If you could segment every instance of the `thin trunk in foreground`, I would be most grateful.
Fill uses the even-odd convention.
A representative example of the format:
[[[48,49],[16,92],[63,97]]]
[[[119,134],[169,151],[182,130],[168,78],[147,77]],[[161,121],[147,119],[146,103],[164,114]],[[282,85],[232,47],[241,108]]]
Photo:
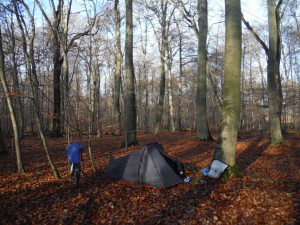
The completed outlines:
[[[51,157],[48,147],[47,141],[45,136],[43,127],[41,119],[41,115],[39,107],[39,99],[38,88],[39,82],[37,77],[35,61],[34,60],[34,49],[35,29],[35,25],[33,16],[31,15],[27,5],[24,5],[29,16],[31,20],[31,28],[32,30],[31,35],[29,42],[29,55],[27,49],[27,45],[24,28],[21,22],[21,16],[18,11],[17,5],[15,0],[14,1],[15,10],[18,22],[21,32],[23,48],[26,64],[28,74],[30,82],[30,86],[32,94],[33,109],[35,113],[35,118],[39,134],[42,141],[43,145],[48,161],[53,172],[54,176],[59,181],[61,178],[57,169]]]
[[[14,141],[16,154],[17,164],[17,172],[21,174],[25,172],[24,166],[23,164],[20,146],[19,134],[18,125],[16,119],[15,112],[10,95],[10,91],[9,91],[5,75],[5,70],[4,57],[2,37],[1,26],[0,29],[0,77],[1,83],[3,87],[6,98],[7,104],[9,110],[11,122],[13,130],[14,136]]]

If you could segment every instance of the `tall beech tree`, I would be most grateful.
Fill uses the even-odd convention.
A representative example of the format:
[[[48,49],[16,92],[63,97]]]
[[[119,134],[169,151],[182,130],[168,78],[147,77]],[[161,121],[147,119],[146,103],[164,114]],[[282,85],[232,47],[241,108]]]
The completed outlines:
[[[279,7],[275,7],[275,0],[268,0],[268,15],[269,37],[268,65],[267,67],[268,75],[268,90],[269,106],[270,128],[272,143],[274,145],[282,144],[284,142],[282,134],[281,123],[281,111],[282,99],[281,80],[279,72],[280,62],[280,48],[279,25],[279,12],[278,14]],[[279,1],[278,6],[281,6],[279,5],[283,1]]]
[[[116,135],[120,135],[121,133],[120,128],[121,130],[121,116],[120,103],[121,83],[122,64],[122,60],[121,39],[121,30],[120,32],[121,21],[119,9],[119,0],[115,0],[114,11],[115,32],[116,37],[115,50],[115,64],[116,62],[115,69],[114,92],[114,115],[115,129],[114,134]]]
[[[225,27],[226,31],[225,48],[224,83],[223,93],[222,116],[221,127],[219,132],[219,136],[213,160],[216,159],[230,166],[229,167],[224,174],[224,177],[229,176],[240,176],[241,173],[236,163],[236,147],[238,130],[240,118],[240,89],[241,67],[241,55],[242,51],[241,44],[241,7],[240,0],[225,0]]]
[[[178,31],[179,39],[179,77],[179,90],[178,103],[177,118],[178,130],[181,131],[182,131],[182,110],[182,106],[183,98],[182,100],[183,92],[183,59],[182,54],[183,50],[182,45],[183,47],[183,33],[180,28],[179,26],[179,22],[177,20],[176,22],[176,26]]]
[[[207,105],[206,101],[207,89],[207,75],[209,71],[207,60],[207,47],[208,21],[208,7],[207,0],[198,0],[197,8],[198,10],[198,27],[195,19],[195,15],[194,15],[186,8],[185,3],[181,0],[175,1],[180,12],[182,16],[185,20],[189,26],[189,27],[193,29],[194,33],[198,39],[198,57],[197,86],[196,109],[196,114],[197,140],[213,140],[209,130],[208,122],[207,117]]]
[[[268,0],[268,15],[269,37],[269,48],[267,45],[254,30],[249,23],[245,19],[242,15],[243,22],[247,28],[251,33],[257,41],[263,48],[267,56],[268,90],[269,116],[269,124],[271,136],[271,141],[273,145],[283,144],[284,140],[282,134],[281,120],[282,106],[282,94],[280,72],[281,47],[280,26],[280,22],[281,18],[280,13],[280,7],[283,0],[279,0],[275,7],[275,0],[270,1]]]
[[[139,83],[140,89],[139,95],[140,103],[137,104],[141,104],[143,109],[143,113],[142,124],[144,133],[148,132],[149,130],[149,111],[150,113],[149,106],[149,87],[148,89],[149,81],[149,62],[147,58],[147,49],[149,48],[148,43],[148,22],[146,18],[139,18],[138,21],[140,29],[140,34],[141,46],[140,50],[142,54],[141,62],[138,75],[139,75],[138,79],[140,84]]]
[[[52,137],[58,137],[62,136],[61,117],[61,73],[63,61],[63,56],[61,51],[61,47],[60,30],[62,17],[63,4],[63,0],[59,0],[57,7],[55,7],[54,2],[51,0],[52,19],[50,20],[40,3],[39,0],[34,0],[40,9],[45,19],[48,24],[51,34],[51,50],[53,54],[52,56],[53,64],[53,91],[54,95],[53,108],[53,114]]]
[[[167,60],[166,58],[167,74],[167,87],[168,93],[169,119],[169,130],[173,133],[175,133],[176,130],[175,125],[175,113],[173,99],[173,95],[172,74],[173,56],[173,51],[174,51],[171,45],[171,41],[170,39],[166,46]],[[170,37],[171,40],[174,37]],[[169,34],[169,31],[168,32]]]
[[[207,88],[207,50],[206,46],[207,38],[208,27],[207,10],[207,0],[198,0],[198,10],[199,14],[198,25],[200,31],[198,37],[198,68],[197,91],[197,96],[196,100],[197,112],[197,138],[200,140],[211,140],[213,139],[210,133],[208,125],[207,116],[206,98]]]
[[[135,78],[133,60],[133,19],[132,0],[126,0],[126,29],[125,52],[125,65],[126,71],[124,88],[125,102],[125,146],[131,146],[137,144],[136,131],[136,107],[135,84]]]
[[[159,43],[160,47],[160,73],[159,98],[158,107],[155,118],[154,130],[154,134],[158,134],[159,132],[163,114],[164,102],[165,95],[166,77],[166,71],[165,67],[166,63],[166,54],[168,38],[167,37],[167,25],[168,23],[167,18],[168,0],[160,0],[160,9],[154,8],[156,7],[149,6],[147,7],[155,13],[159,20],[159,23],[161,27],[161,43]]]

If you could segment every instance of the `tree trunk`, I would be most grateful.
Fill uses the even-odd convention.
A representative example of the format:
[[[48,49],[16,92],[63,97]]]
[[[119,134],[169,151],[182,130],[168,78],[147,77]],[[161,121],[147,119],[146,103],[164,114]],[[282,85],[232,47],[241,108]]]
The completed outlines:
[[[94,162],[92,152],[91,141],[92,125],[92,116],[93,116],[91,111],[89,111],[88,127],[88,150],[89,156],[94,173],[95,171],[96,173],[97,169]],[[91,101],[91,98],[89,98],[90,100],[88,101]]]
[[[46,20],[51,31],[52,36],[51,45],[51,50],[53,54],[52,58],[53,62],[53,96],[54,94],[53,108],[52,135],[54,137],[62,137],[61,124],[61,72],[63,61],[63,57],[61,53],[60,33],[58,32],[63,29],[61,29],[61,11],[63,7],[63,1],[59,0],[57,9],[55,9],[53,3],[52,8],[53,22],[50,21],[47,15],[40,4],[39,0],[34,0],[40,9],[43,15]]]
[[[62,136],[61,127],[61,71],[63,62],[63,58],[61,54],[60,47],[58,40],[53,40],[53,44],[52,45],[54,49],[53,50],[53,65],[54,63],[53,75],[54,79],[53,80],[53,84],[54,90],[53,88],[54,96],[54,101],[53,110],[54,114],[52,130],[52,136],[55,137],[60,137]],[[54,38],[55,39],[59,37]]]
[[[167,67],[168,83],[167,81],[168,93],[169,108],[170,124],[170,131],[173,133],[175,133],[176,129],[175,128],[174,108],[173,103],[172,83],[172,55],[171,50],[168,44],[167,46],[168,58],[167,63]]]
[[[247,106],[245,103],[245,78],[245,59],[246,53],[245,55],[246,49],[246,44],[244,44],[243,52],[242,57],[242,62],[241,79],[241,88],[242,92],[241,93],[241,112],[240,129],[242,129],[246,126],[247,128],[247,122],[246,118]]]
[[[18,126],[15,115],[15,111],[11,100],[7,83],[5,75],[5,71],[4,56],[2,41],[2,36],[1,27],[0,30],[0,77],[6,98],[7,104],[9,110],[11,122],[14,134],[14,140],[16,155],[17,163],[17,167],[18,173],[24,173],[25,171],[22,159],[21,151],[20,146],[19,133]]]
[[[154,131],[153,132],[156,136],[159,132],[162,119],[163,110],[165,93],[165,53],[163,53],[165,48],[163,47],[164,43],[163,45],[162,43],[160,57],[160,87],[159,85],[160,90],[159,95],[159,99],[157,111],[155,119]]]
[[[142,68],[143,84],[141,88],[142,89],[141,98],[144,99],[143,110],[144,115],[143,118],[143,129],[144,133],[148,132],[149,130],[149,97],[148,78],[148,73],[149,69],[147,66],[147,56],[148,36],[148,24],[146,19],[145,24],[145,30],[143,31],[141,23],[140,22],[141,36],[141,40],[142,44],[141,44],[143,56],[142,63]],[[143,33],[145,35],[145,39],[143,35]],[[143,103],[143,101],[140,102]]]
[[[279,71],[280,63],[280,47],[281,45],[279,28],[280,26],[280,18],[279,14],[281,5],[284,0],[280,0],[275,8],[275,0],[268,0],[268,14],[269,36],[269,49],[267,46],[260,38],[255,32],[248,22],[242,17],[243,22],[251,33],[252,33],[256,40],[261,44],[265,51],[268,58],[268,63],[267,67],[268,73],[268,90],[269,112],[269,122],[271,137],[271,141],[273,145],[283,144],[284,140],[282,134],[281,121],[282,99],[281,80]]]
[[[6,153],[7,152],[4,144],[4,140],[3,136],[2,127],[1,120],[0,122],[0,155],[2,153]]]
[[[145,98],[144,111],[144,116],[143,125],[144,133],[148,132],[149,128],[149,100],[148,83],[148,69],[146,67],[146,63],[144,60],[143,64],[143,68],[144,80],[145,81],[144,86],[144,94]]]
[[[213,159],[217,159],[230,166],[229,167],[224,175],[235,176],[240,176],[241,173],[236,163],[236,148],[238,128],[240,119],[240,88],[241,66],[241,13],[240,0],[225,0],[225,18],[226,34],[225,49],[224,82],[223,94],[222,117],[222,124],[219,133],[219,137],[215,152]]]
[[[14,75],[13,74],[14,81],[14,85],[13,83],[14,88],[13,92],[19,95],[20,96],[20,89],[18,77],[18,69],[16,58],[16,45],[15,41],[16,37],[14,31],[14,26],[12,21],[11,31],[12,33],[12,38],[11,36],[12,42],[12,50],[13,48],[12,55],[13,67]],[[21,139],[23,139],[24,133],[24,119],[23,106],[20,98],[19,96],[16,100],[16,111],[18,112],[20,112],[16,114],[20,116],[18,118],[19,130],[20,134],[19,135]]]
[[[66,23],[61,23],[61,35],[60,33],[61,41],[60,45],[61,47],[61,51],[62,55],[61,55],[63,62],[62,61],[61,76],[61,88],[60,86],[61,94],[61,125],[61,133],[65,135],[65,121],[67,124],[67,137],[69,137],[69,129],[70,115],[69,88],[69,67],[68,52],[67,48],[68,32],[69,14],[65,15],[65,13],[62,13],[61,18],[62,16],[61,21],[64,21],[66,16],[67,20]],[[72,4],[71,0],[70,5]]]
[[[249,74],[250,72],[250,78],[249,76],[250,82],[250,95],[251,103],[250,107],[251,107],[250,111],[251,115],[249,116],[251,116],[251,120],[249,121],[251,121],[250,126],[251,131],[253,131],[256,127],[256,123],[254,115],[255,100],[254,99],[254,93],[252,73],[252,59],[250,56],[250,60],[249,64],[250,68]]]
[[[98,52],[99,48],[94,48],[94,58],[95,60],[93,66],[94,66],[93,77],[93,95],[92,99],[94,103],[93,110],[92,109],[93,117],[94,130],[97,134],[98,139],[101,135],[100,126],[101,128],[100,117],[100,67],[99,63],[97,59],[97,50]]]
[[[182,131],[182,125],[181,110],[182,102],[183,90],[182,92],[183,84],[183,78],[182,80],[183,75],[183,71],[182,54],[182,34],[179,28],[178,24],[177,22],[177,26],[179,34],[179,95],[178,110],[178,114],[177,118],[178,128],[179,131]]]
[[[133,33],[132,4],[132,0],[126,0],[126,29],[125,52],[125,64],[126,70],[125,85],[124,84],[125,89],[124,91],[125,99],[125,146],[131,146],[137,144],[136,133],[136,107],[135,84],[135,78],[133,60]]]
[[[165,64],[166,48],[168,40],[167,39],[166,30],[167,24],[166,20],[167,14],[167,1],[166,1],[165,5],[163,0],[161,3],[161,9],[162,15],[161,26],[162,36],[161,40],[160,57],[160,91],[159,98],[158,107],[155,120],[154,128],[153,132],[156,136],[159,132],[162,119],[164,102],[165,92]]]
[[[70,117],[69,119],[70,114],[69,95],[69,62],[66,50],[63,50],[63,58],[62,69],[61,74],[62,72],[61,79],[62,77],[61,94],[61,133],[64,134],[65,132],[65,127],[67,123],[67,128],[70,121]]]
[[[280,24],[281,18],[280,11],[280,7],[283,1],[284,0],[279,0],[275,8],[276,27],[277,33],[276,31],[277,37],[277,52],[276,56],[277,68],[277,77],[278,93],[279,99],[280,117],[281,117],[283,102],[283,97],[281,79],[280,73],[281,55],[281,45],[282,47],[281,40],[281,35]]]
[[[198,68],[197,91],[197,97],[196,102],[197,110],[197,138],[200,140],[211,140],[213,139],[211,135],[208,127],[207,114],[206,100],[207,86],[206,76],[207,72],[206,66],[207,62],[207,50],[206,48],[208,24],[207,17],[207,0],[198,0],[198,4],[199,20],[198,22],[200,31],[198,41]]]
[[[278,38],[275,8],[275,0],[268,0],[268,14],[269,36],[269,40],[268,63],[268,88],[269,106],[270,128],[272,143],[274,145],[282,144],[284,142],[282,134],[281,125],[281,93],[280,95],[281,90],[279,72],[279,65],[277,59],[279,53],[278,44]]]
[[[122,66],[122,61],[121,40],[121,35],[120,28],[121,24],[119,10],[118,8],[119,0],[115,0],[114,17],[115,23],[116,43],[115,47],[116,51],[116,62],[115,77],[114,98],[114,114],[115,128],[114,135],[121,135],[121,120],[120,99],[121,78]]]

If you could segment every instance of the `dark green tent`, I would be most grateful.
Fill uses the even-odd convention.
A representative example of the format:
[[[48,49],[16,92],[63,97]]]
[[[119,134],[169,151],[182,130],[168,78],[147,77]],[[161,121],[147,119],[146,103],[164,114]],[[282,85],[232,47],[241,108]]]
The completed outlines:
[[[118,158],[113,158],[111,155],[109,162],[105,175],[109,177],[125,180],[131,182],[138,184],[143,185],[158,187],[167,188],[178,183],[183,181],[184,173],[184,168],[183,164],[169,157],[161,145],[157,143],[151,143],[132,153],[126,156]]]

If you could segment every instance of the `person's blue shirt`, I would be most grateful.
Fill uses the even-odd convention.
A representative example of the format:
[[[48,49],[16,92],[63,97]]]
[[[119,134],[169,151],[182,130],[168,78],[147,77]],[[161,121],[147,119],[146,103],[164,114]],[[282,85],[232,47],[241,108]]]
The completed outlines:
[[[79,163],[80,161],[81,153],[85,150],[84,145],[83,147],[80,143],[76,142],[72,142],[69,146],[66,147],[67,154],[69,159],[71,163]]]

